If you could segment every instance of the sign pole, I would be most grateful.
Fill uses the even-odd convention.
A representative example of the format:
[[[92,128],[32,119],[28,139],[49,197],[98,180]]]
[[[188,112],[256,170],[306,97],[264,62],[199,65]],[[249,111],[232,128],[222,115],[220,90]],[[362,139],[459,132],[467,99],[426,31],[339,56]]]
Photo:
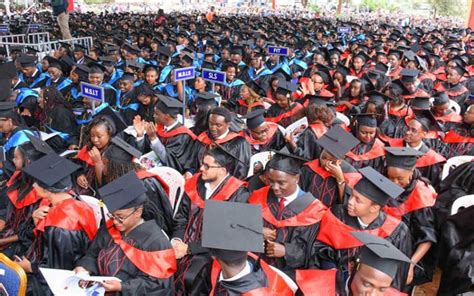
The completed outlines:
[[[215,83],[212,83],[212,91],[214,94],[215,90]]]
[[[186,105],[186,80],[183,80],[183,117],[182,121],[183,120],[182,124],[184,125],[185,123]]]

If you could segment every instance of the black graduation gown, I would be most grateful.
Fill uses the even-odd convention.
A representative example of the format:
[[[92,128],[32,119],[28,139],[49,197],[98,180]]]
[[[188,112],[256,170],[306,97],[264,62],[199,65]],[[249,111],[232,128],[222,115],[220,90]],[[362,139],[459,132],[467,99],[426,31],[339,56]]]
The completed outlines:
[[[61,105],[57,105],[49,114],[50,122],[48,126],[56,131],[68,134],[70,138],[65,141],[67,146],[74,144],[76,146],[79,142],[79,128],[76,121],[74,113],[69,109]],[[51,130],[47,132],[52,132]]]
[[[317,223],[306,226],[296,226],[276,228],[276,227],[264,219],[264,227],[272,229],[276,229],[276,237],[275,242],[285,245],[285,256],[280,258],[272,258],[262,254],[261,258],[269,264],[283,271],[289,275],[294,277],[294,270],[303,268],[307,265],[308,259],[315,254],[310,254],[311,248],[310,249],[311,242],[318,230],[319,224]],[[304,211],[315,199],[312,194],[300,190],[297,198],[286,206],[281,214],[279,211],[279,200],[275,196],[271,190],[270,190],[267,196],[267,204],[273,216],[278,220],[285,220],[293,217]]]
[[[311,169],[308,162],[301,169],[300,179],[299,184],[303,190],[311,193],[325,205],[328,207],[332,207],[332,205],[336,204],[341,203],[341,198],[339,194],[337,182],[335,178],[331,176],[325,170],[323,171],[327,173],[320,174]],[[343,161],[341,165],[344,174],[349,174],[357,172],[351,165],[344,161]],[[342,200],[346,200],[349,196],[349,187],[346,179],[346,189]],[[319,166],[319,160],[314,160],[318,162],[318,167],[322,170]]]
[[[189,245],[190,254],[180,259],[178,265],[178,270],[175,275],[176,295],[208,295],[210,290],[210,268],[211,258],[207,250],[201,247],[201,234],[203,214],[203,208],[198,207],[191,199],[186,190],[174,219],[174,228],[171,238],[178,238]],[[209,199],[214,199],[222,192],[229,197],[225,200],[229,202],[239,202],[246,203],[249,196],[248,190],[242,185],[237,190],[232,193],[227,190],[229,183],[230,175],[226,181],[222,182]],[[197,177],[197,184],[190,187],[196,190],[199,198],[204,201],[206,189],[201,178],[196,176],[186,182],[189,182]]]
[[[95,238],[88,249],[85,256],[77,262],[76,266],[82,266],[93,275],[104,276],[113,276],[121,279],[122,291],[119,293],[113,293],[109,295],[123,296],[142,295],[173,295],[173,277],[158,279],[147,274],[138,269],[125,255],[119,246],[115,244],[104,224],[99,230]],[[168,239],[159,226],[152,221],[146,221],[134,229],[126,236],[121,237],[125,242],[140,250],[147,251],[158,251],[172,248]]]
[[[412,180],[405,190],[398,198],[389,200],[389,204],[385,207],[385,211],[390,214],[399,217],[401,216],[402,220],[409,228],[412,238],[412,247],[414,252],[419,244],[426,242],[432,242],[433,246],[418,264],[425,270],[415,267],[414,276],[412,285],[418,285],[426,282],[431,281],[436,261],[435,245],[437,241],[437,235],[435,227],[435,218],[433,205],[436,194],[424,181],[419,180],[420,176],[416,170]],[[430,200],[429,203],[424,201],[424,205],[418,208],[410,209],[410,207],[401,208],[401,205],[405,203],[408,199],[420,201],[419,194],[415,194],[417,191],[427,195],[422,200]]]
[[[310,262],[310,268],[315,267],[318,269],[326,269],[337,268],[337,289],[339,293],[344,294],[345,290],[345,284],[352,272],[353,265],[351,263],[358,252],[359,248],[343,248],[339,249],[334,246],[329,245],[316,239],[314,242],[312,253],[316,256]],[[360,226],[357,217],[350,216],[347,212],[347,205],[335,205],[330,210],[333,215],[341,222],[356,230],[374,230],[382,227],[387,219],[387,214],[381,211],[378,217],[365,229]],[[410,233],[408,227],[402,222],[400,222],[386,239],[405,254],[410,257],[412,253]],[[398,290],[404,289],[409,266],[407,264],[397,272],[397,275],[391,285]],[[334,232],[334,235],[338,236],[338,232]],[[332,227],[322,225],[321,227]]]
[[[283,118],[277,122],[274,122],[286,128],[287,127],[296,121],[300,119],[300,116],[297,116],[299,112],[294,112],[296,107],[297,108],[301,108],[301,105],[297,103],[293,103],[290,107],[290,109],[286,110],[282,108],[277,104],[272,104],[272,105],[267,111],[265,115],[266,118],[272,118],[277,117],[283,114],[288,113],[293,111],[293,112],[295,113],[293,115],[286,118]]]
[[[420,171],[421,175],[430,181],[433,187],[437,186],[441,179],[441,174],[443,167],[444,162],[440,162],[427,166],[420,167],[417,165],[418,170]],[[430,149],[423,142],[422,146],[419,151],[423,153],[427,153]]]
[[[35,80],[39,78],[42,74],[39,70],[38,70],[35,75],[31,76],[33,77],[28,77],[25,75],[23,75],[24,79],[24,83],[29,86],[27,87],[34,88],[42,88],[45,86],[48,79],[47,75],[46,77],[45,75],[44,78],[39,80],[35,82]]]
[[[469,95],[469,90],[461,83],[455,84],[457,85],[452,85],[446,82],[442,82],[440,85],[436,85],[435,88],[439,91],[444,90],[448,95],[450,99],[454,101],[460,105],[463,111],[464,111],[467,106],[467,102]]]
[[[260,144],[251,138],[250,134],[251,133],[247,130],[244,131],[246,139],[251,145],[252,151],[252,155],[256,154],[257,153],[263,152],[271,150],[279,150],[283,148],[286,144],[283,133],[279,130],[277,126],[274,127],[276,128],[272,137],[268,142],[264,144]],[[269,128],[272,129],[272,127]]]
[[[71,82],[70,84],[64,87],[59,90],[64,97],[65,97],[69,94],[70,90],[73,86],[73,85]],[[51,85],[52,86],[56,88],[67,78],[61,76],[57,82],[52,82]]]
[[[266,186],[268,186],[260,179],[260,175],[261,177],[262,173],[257,173],[250,177],[247,182],[247,187],[250,193],[251,193],[256,190],[260,189]]]
[[[407,111],[409,107],[405,107],[405,108],[395,114],[395,113],[389,111],[386,120],[383,121],[380,126],[380,132],[385,136],[392,138],[403,138],[405,132],[406,126],[405,117],[410,116],[411,112]]]
[[[223,100],[227,101],[227,105],[228,105],[230,109],[234,108],[238,99],[240,98],[240,93],[241,89],[244,84],[243,83],[235,86],[227,86],[223,85],[219,93],[222,97],[222,101]]]
[[[462,155],[474,155],[474,140],[472,140],[474,137],[474,129],[471,125],[463,124],[453,129],[448,131],[445,135],[444,141],[445,145],[445,149],[442,154],[447,158]]]
[[[383,142],[376,138],[375,140],[370,143],[366,144],[361,142],[348,153],[345,160],[355,168],[360,169],[369,166],[382,173],[384,169],[385,163],[385,158],[384,156],[385,152],[383,148],[384,146]]]
[[[141,103],[139,103],[139,107],[136,115],[138,115],[140,116],[142,120],[149,122],[154,122],[154,118],[153,116],[154,112],[154,108],[153,104],[145,105],[144,105]]]
[[[132,104],[139,104],[139,103],[136,97],[136,93],[134,89],[124,94],[120,97],[120,103],[122,108],[120,110],[120,114],[127,125],[132,125],[134,117],[138,114],[137,110],[139,109],[135,110],[129,106]]]
[[[299,136],[297,143],[297,147],[294,152],[295,155],[305,158],[310,160],[319,158],[322,151],[322,147],[316,142],[328,129],[321,124],[317,124],[312,127],[307,127]]]
[[[213,146],[214,142],[221,145],[227,152],[232,154],[233,156],[230,168],[228,170],[230,174],[237,178],[242,179],[247,178],[248,166],[252,152],[251,146],[250,145],[245,138],[240,135],[233,137],[233,133],[229,132],[225,139],[215,141],[213,140],[207,141],[212,138],[207,131],[201,134],[194,143],[192,150],[194,155],[190,158],[189,158],[186,164],[185,171],[198,172],[200,165],[200,161],[202,160],[204,153],[208,150],[210,146]]]
[[[448,218],[442,229],[440,236],[440,244],[439,261],[442,271],[440,286],[438,291],[438,295],[450,295],[459,294],[472,291],[474,280],[474,275],[472,272],[474,257],[474,223],[472,223],[474,216],[474,205],[467,208]]]

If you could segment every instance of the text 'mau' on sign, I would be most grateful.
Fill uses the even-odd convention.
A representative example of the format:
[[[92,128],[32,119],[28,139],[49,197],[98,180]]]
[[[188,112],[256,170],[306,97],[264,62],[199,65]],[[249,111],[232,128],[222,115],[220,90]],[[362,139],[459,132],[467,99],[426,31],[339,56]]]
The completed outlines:
[[[343,34],[347,34],[351,32],[352,31],[351,27],[338,27],[337,30],[338,33]]]
[[[289,49],[287,47],[283,47],[269,46],[268,49],[267,48],[269,54],[284,56],[288,56],[289,54]]]
[[[223,84],[225,84],[226,80],[226,72],[224,72],[208,69],[202,69],[202,77],[203,79],[212,83]]]
[[[195,68],[193,67],[185,67],[187,68],[183,68],[175,69],[174,76],[175,81],[182,81],[192,79],[196,78],[195,77]]]
[[[81,92],[82,96],[88,98],[92,100],[100,101],[104,102],[104,88],[99,86],[94,85],[87,83],[81,82]]]
[[[9,33],[10,31],[9,25],[7,24],[0,24],[0,33]]]

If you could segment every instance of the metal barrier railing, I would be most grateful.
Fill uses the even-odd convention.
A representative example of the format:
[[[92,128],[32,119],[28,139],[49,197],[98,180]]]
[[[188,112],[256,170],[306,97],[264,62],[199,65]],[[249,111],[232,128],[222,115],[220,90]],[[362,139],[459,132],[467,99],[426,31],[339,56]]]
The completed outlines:
[[[0,36],[0,43],[33,43],[50,42],[50,36],[48,32],[39,32],[37,33],[22,34],[6,35]]]

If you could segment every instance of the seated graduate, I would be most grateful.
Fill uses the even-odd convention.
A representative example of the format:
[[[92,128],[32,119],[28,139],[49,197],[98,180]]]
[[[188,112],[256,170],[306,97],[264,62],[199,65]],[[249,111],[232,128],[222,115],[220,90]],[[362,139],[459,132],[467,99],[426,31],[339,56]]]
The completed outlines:
[[[192,295],[201,291],[210,291],[208,280],[210,275],[208,275],[210,260],[208,252],[200,247],[201,241],[202,217],[205,204],[204,200],[214,200],[246,203],[249,195],[244,182],[230,175],[228,168],[229,168],[236,157],[232,155],[220,146],[205,152],[200,169],[200,173],[196,174],[186,182],[184,195],[176,213],[174,227],[171,241],[175,250],[177,255],[177,259],[180,259],[176,276],[176,291],[178,295],[185,294]]]
[[[243,179],[247,177],[248,169],[248,165],[252,153],[250,144],[245,139],[241,133],[234,132],[230,130],[232,119],[234,115],[228,110],[222,107],[216,107],[210,111],[208,130],[200,134],[192,147],[193,153],[192,157],[189,158],[185,169],[186,170],[185,177],[190,178],[194,172],[198,171],[200,167],[199,163],[206,151],[217,144],[222,145],[228,152],[232,151],[232,153],[235,157],[231,159],[231,165],[228,169],[229,173],[236,178]]]
[[[104,184],[110,183],[122,176],[132,171],[136,172],[137,177],[142,181],[147,191],[147,200],[143,207],[143,217],[145,221],[156,220],[157,224],[167,233],[171,233],[173,224],[173,209],[169,199],[169,185],[157,175],[146,170],[132,160],[133,157],[138,158],[142,155],[140,152],[122,139],[117,136],[111,139],[111,143],[105,150],[102,156],[102,162],[104,163],[103,178]]]
[[[71,174],[80,167],[52,152],[27,166],[23,169],[24,173],[33,178],[35,182],[33,187],[37,193],[43,200],[32,216],[35,226],[32,236],[34,235],[33,244],[23,257],[16,262],[29,274],[28,283],[28,295],[50,295],[47,285],[39,271],[39,267],[71,270],[76,266],[76,262],[84,255],[89,244],[97,232],[97,226],[93,210],[83,202],[75,199],[75,194],[71,193],[72,185]]]
[[[318,223],[326,211],[326,207],[310,193],[304,192],[298,185],[301,163],[307,160],[291,155],[285,147],[277,153],[271,161],[267,164],[269,185],[253,192],[248,203],[261,205],[264,222],[265,256],[261,257],[268,263],[291,275],[295,269],[304,268],[306,261],[310,256],[308,252],[318,229]]]
[[[446,150],[444,154],[448,157],[452,157],[462,155],[474,155],[474,105],[470,105],[467,109],[463,116],[463,120],[462,124],[457,125],[455,128],[448,131],[442,141],[446,144]]]
[[[356,170],[344,160],[345,154],[355,147],[359,142],[358,140],[339,126],[334,126],[320,138],[316,141],[323,149],[319,158],[305,164],[301,170],[301,177],[299,183],[303,191],[311,192],[313,196],[323,202],[328,208],[334,204],[343,203],[346,198],[347,192],[347,186],[353,186],[355,182],[354,178],[359,176]]]
[[[360,142],[360,143],[349,152],[348,151],[346,161],[357,169],[369,166],[382,173],[384,167],[385,153],[384,147],[385,145],[382,141],[377,138],[377,121],[376,114],[363,113],[356,115],[356,122],[354,125],[354,134]]]
[[[282,149],[285,145],[285,140],[283,134],[278,127],[278,124],[271,122],[266,122],[264,116],[265,110],[259,109],[246,114],[245,118],[247,119],[246,124],[247,128],[244,132],[245,137],[252,147],[252,154],[254,154],[270,150],[278,150]]]
[[[122,281],[106,281],[101,284],[110,295],[172,295],[173,289],[173,275],[176,269],[176,262],[175,255],[167,236],[154,221],[146,221],[142,218],[143,206],[147,199],[146,194],[146,189],[133,171],[98,189],[100,194],[109,212],[106,224],[102,225],[83,258],[76,262],[74,272],[86,272],[92,275],[117,277]]]
[[[23,172],[22,169],[46,154],[53,151],[47,144],[35,137],[28,134],[29,141],[15,148],[13,161],[15,165],[16,170],[6,184],[6,207],[0,211],[0,219],[4,221],[5,225],[0,234],[0,246],[4,254],[11,258],[15,255],[20,256],[24,256],[32,242],[32,238],[31,234],[34,227],[32,216],[33,212],[38,208],[41,200],[36,191],[33,187],[34,179]]]
[[[196,137],[189,129],[178,121],[177,116],[182,112],[183,106],[182,102],[170,97],[158,95],[159,100],[154,107],[154,123],[141,120],[143,118],[134,118],[134,126],[137,132],[137,144],[142,151],[146,152],[150,150],[154,151],[164,166],[171,167],[184,174],[185,163],[192,157],[193,151],[191,148]]]
[[[301,117],[299,113],[302,111],[303,107],[300,103],[294,102],[293,103],[291,95],[296,89],[296,85],[289,82],[283,80],[279,81],[278,86],[274,100],[275,102],[267,111],[265,117],[266,117],[265,121],[276,123],[284,127],[288,126],[299,119]]]
[[[408,227],[412,236],[412,243],[413,253],[410,258],[415,264],[419,264],[423,269],[411,265],[408,277],[407,284],[413,283],[415,285],[431,281],[434,269],[435,262],[435,255],[432,247],[437,241],[437,235],[435,227],[435,217],[433,208],[437,195],[434,189],[429,185],[429,181],[423,178],[416,168],[417,157],[421,156],[421,152],[411,148],[406,147],[402,148],[386,147],[386,175],[391,181],[404,188],[404,192],[398,198],[390,200],[384,210],[388,214],[402,219]]]
[[[317,279],[313,275],[312,270],[302,271],[297,275],[299,288],[305,296],[336,295],[348,296],[349,295],[371,295],[402,296],[407,295],[392,287],[394,281],[397,277],[402,265],[414,264],[407,256],[388,241],[378,236],[365,232],[352,232],[353,239],[358,240],[361,247],[353,259],[351,276],[343,283],[344,289],[341,293],[336,290],[337,286],[336,269],[331,269],[319,272]]]
[[[344,293],[346,280],[354,270],[351,270],[352,258],[362,244],[350,234],[356,231],[370,233],[386,239],[409,257],[411,253],[411,237],[407,226],[400,219],[389,216],[382,211],[388,200],[398,197],[404,190],[370,167],[366,167],[358,171],[362,174],[362,179],[355,185],[347,205],[334,205],[321,220],[319,232],[314,243],[314,251],[315,257],[310,262],[310,269],[313,264],[319,269],[337,269],[337,293]],[[392,281],[392,286],[400,290],[404,290],[408,269],[408,264],[397,273],[397,277]]]
[[[212,288],[209,295],[214,296],[241,295],[274,295],[291,296],[293,293],[281,276],[255,254],[249,252],[262,253],[264,248],[262,216],[260,207],[253,205],[208,200],[204,211],[203,224],[202,247],[208,248],[213,258],[210,280]]]

